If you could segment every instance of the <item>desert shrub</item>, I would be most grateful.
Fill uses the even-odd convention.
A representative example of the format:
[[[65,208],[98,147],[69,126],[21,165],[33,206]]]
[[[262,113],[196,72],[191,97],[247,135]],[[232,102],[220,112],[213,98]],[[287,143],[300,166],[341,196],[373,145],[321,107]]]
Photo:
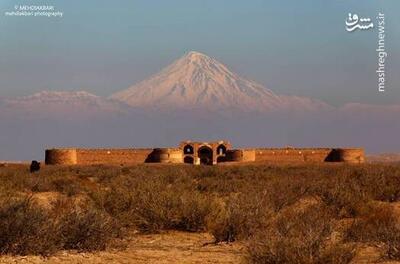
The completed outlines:
[[[84,192],[83,191],[79,183],[79,178],[70,174],[70,170],[68,167],[56,168],[44,166],[38,173],[30,174],[27,166],[18,166],[13,169],[9,168],[0,171],[0,185],[12,191],[33,192],[60,192],[67,195],[73,195]]]
[[[333,221],[331,210],[325,206],[321,205],[313,205],[301,211],[289,210],[281,213],[274,219],[270,223],[265,230],[260,230],[250,241],[247,246],[247,258],[250,263],[349,263],[354,255],[353,249],[342,246],[334,242],[330,243],[329,239],[332,233]]]
[[[246,220],[245,212],[240,210],[240,205],[234,202],[235,199],[230,198],[225,201],[221,199],[216,205],[210,215],[207,216],[207,229],[214,237],[216,243],[224,241],[227,242],[232,242],[238,239],[238,237],[242,234],[246,227]]]
[[[283,207],[289,206],[293,204],[308,194],[310,188],[307,182],[307,178],[302,177],[290,176],[282,176],[278,178],[274,178],[269,184],[264,187],[269,199],[271,205],[275,212],[280,211]]]
[[[81,186],[80,188],[79,183],[76,179],[66,178],[62,178],[60,179],[55,179],[55,180],[51,182],[52,186],[51,189],[56,191],[57,192],[64,194],[68,196],[72,196],[81,193]]]
[[[63,212],[57,212],[57,217],[54,219],[58,241],[61,245],[63,249],[72,249],[82,251],[89,251],[104,250],[111,239],[118,237],[120,234],[120,229],[117,223],[109,216],[105,213],[90,206],[83,208],[78,208],[70,204],[63,207],[62,206],[57,208]]]
[[[74,207],[71,202],[67,203],[59,203],[51,210],[47,210],[37,205],[29,198],[3,197],[0,201],[0,253],[5,254],[28,255],[26,254],[48,255],[62,249],[75,249],[83,251],[103,250],[111,239],[116,237],[119,233],[119,227],[103,212],[99,211],[93,207],[89,207],[84,209]]]
[[[372,165],[368,165],[370,166],[359,169],[363,171],[363,184],[368,190],[372,199],[377,200],[389,202],[395,202],[400,200],[400,171],[399,166],[388,165],[384,166]]]
[[[125,178],[122,184],[119,180],[112,183],[110,189],[104,191],[100,194],[93,193],[92,197],[100,207],[104,208],[109,214],[115,217],[124,225],[129,226],[133,226],[144,232],[154,232],[166,229],[173,229],[189,231],[195,231],[204,230],[205,226],[205,218],[209,213],[213,200],[213,196],[202,194],[190,187],[185,179],[155,176],[145,176],[147,177]]]
[[[369,206],[372,200],[394,202],[400,200],[400,166],[379,164],[354,166],[333,164],[313,165],[292,165],[194,166],[163,166],[154,164],[130,166],[45,166],[38,174],[30,174],[27,166],[0,167],[0,194],[13,196],[12,201],[1,202],[0,239],[2,252],[17,254],[50,254],[58,249],[97,250],[103,249],[108,242],[120,233],[120,226],[135,228],[143,232],[155,232],[168,229],[191,231],[210,231],[217,241],[255,240],[248,247],[249,259],[256,263],[279,263],[288,262],[307,263],[311,261],[323,263],[346,263],[354,254],[347,244],[327,244],[333,221],[346,217],[358,219],[347,234],[347,241],[377,241],[388,246],[387,255],[394,259],[398,251],[398,236],[387,231],[395,226],[390,217],[378,220],[378,213],[373,213]],[[32,192],[60,192],[73,200],[78,193],[82,200],[82,207],[73,206],[68,202],[62,202],[49,211],[44,210],[21,198],[16,198],[17,194],[25,195]],[[319,201],[314,213],[310,210],[290,212],[302,198]],[[380,225],[387,226],[387,230],[382,227],[374,231],[367,231]]]
[[[266,193],[261,193],[253,192],[255,193],[239,194],[234,194],[224,199],[218,199],[207,218],[207,231],[211,233],[214,237],[216,242],[232,242],[238,240],[246,239],[262,228],[265,222],[272,214],[272,210],[269,206]]]
[[[335,211],[335,215],[340,218],[347,217],[355,217],[362,210],[365,203],[369,200],[369,196],[367,192],[357,180],[355,175],[351,176],[347,174],[340,174],[335,177],[329,179],[321,179],[320,182],[314,185],[313,190],[314,195],[320,197],[323,202],[327,205],[331,207]]]
[[[366,242],[381,243],[385,243],[386,246],[384,254],[386,258],[400,260],[400,230],[398,216],[395,215],[391,206],[380,205],[371,208],[367,214],[358,219],[355,219],[352,225],[348,229],[345,237],[347,241]]]
[[[3,198],[0,202],[0,252],[3,254],[18,254],[22,255],[31,254],[36,254],[47,255],[52,253],[58,249],[54,227],[49,219],[49,214],[43,210],[33,206],[31,201],[28,197],[23,199],[19,198],[10,197],[6,199]]]

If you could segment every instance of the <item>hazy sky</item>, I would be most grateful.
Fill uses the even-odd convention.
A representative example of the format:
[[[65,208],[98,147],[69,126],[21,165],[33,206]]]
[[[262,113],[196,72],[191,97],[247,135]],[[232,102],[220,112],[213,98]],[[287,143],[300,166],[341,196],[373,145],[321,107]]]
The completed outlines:
[[[253,0],[249,1],[219,0],[153,0],[132,1],[70,0],[66,1],[0,0],[0,96],[13,96],[26,95],[42,90],[86,90],[99,95],[107,96],[148,77],[190,50],[200,51],[218,59],[243,76],[254,80],[279,93],[292,94],[316,97],[336,106],[348,102],[359,102],[379,104],[400,103],[400,0],[388,0],[363,1],[355,0],[286,0]],[[386,62],[387,92],[378,95],[376,70],[378,57],[376,52],[378,37],[377,27],[368,31],[346,32],[344,23],[348,13],[353,12],[365,17],[375,18],[379,11],[385,13],[387,34],[385,44],[389,54]],[[42,4],[53,5],[65,14],[62,18],[6,17],[3,12],[12,10],[15,4]]]

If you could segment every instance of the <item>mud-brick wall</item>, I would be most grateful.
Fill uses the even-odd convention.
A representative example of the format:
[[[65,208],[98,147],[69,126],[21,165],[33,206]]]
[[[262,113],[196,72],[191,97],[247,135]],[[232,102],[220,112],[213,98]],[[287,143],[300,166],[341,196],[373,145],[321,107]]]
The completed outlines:
[[[256,157],[255,150],[253,149],[237,149],[233,150],[227,150],[225,159],[229,162],[254,162]]]
[[[87,165],[94,164],[132,164],[143,163],[147,161],[153,149],[77,149],[77,164]]]
[[[330,148],[284,148],[280,149],[262,148],[255,149],[256,161],[275,162],[334,162],[357,163],[362,163],[365,161],[365,157],[364,150],[360,148],[338,148],[334,149]]]
[[[328,156],[332,149],[328,148],[318,148],[308,149],[293,148],[284,149],[286,148],[279,149],[263,148],[259,148],[255,150],[256,152],[256,161],[282,162],[324,162]]]

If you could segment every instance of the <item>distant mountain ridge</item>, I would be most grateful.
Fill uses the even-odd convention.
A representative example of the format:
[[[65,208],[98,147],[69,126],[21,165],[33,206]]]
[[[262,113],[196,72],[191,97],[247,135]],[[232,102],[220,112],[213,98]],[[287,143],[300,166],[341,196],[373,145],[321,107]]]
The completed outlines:
[[[107,98],[98,96],[85,91],[42,91],[32,95],[12,98],[0,97],[0,116],[11,116],[15,115],[28,117],[30,116],[59,117],[72,119],[123,113],[128,113],[137,110],[144,112],[151,110],[178,110],[187,114],[192,114],[191,110],[213,111],[223,113],[253,112],[264,113],[282,112],[291,114],[296,113],[314,113],[339,111],[343,116],[352,114],[369,116],[370,113],[379,114],[388,112],[396,114],[400,112],[400,105],[374,105],[359,103],[349,103],[338,108],[333,107],[322,101],[313,98],[278,94],[260,84],[243,78],[229,70],[226,66],[214,59],[204,54],[192,51],[188,53],[148,79],[119,92],[113,94]]]
[[[3,114],[15,115],[16,114],[22,115],[26,117],[50,117],[61,116],[70,119],[100,115],[105,113],[118,112],[122,111],[125,108],[121,102],[100,97],[85,91],[41,91],[32,95],[14,98],[3,98],[0,103]]]

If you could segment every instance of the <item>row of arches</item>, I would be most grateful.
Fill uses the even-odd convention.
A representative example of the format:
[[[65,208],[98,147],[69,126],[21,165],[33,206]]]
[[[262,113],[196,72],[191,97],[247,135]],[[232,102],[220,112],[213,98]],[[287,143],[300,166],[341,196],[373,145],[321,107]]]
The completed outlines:
[[[199,148],[197,152],[197,156],[200,160],[200,164],[208,165],[212,165],[213,163],[213,150],[210,146],[204,145]],[[217,162],[221,162],[223,159],[227,149],[225,145],[221,144],[217,147],[216,151],[217,155]],[[192,145],[188,144],[183,147],[183,154],[186,155],[194,155],[194,148]],[[184,156],[184,163],[193,164],[194,164],[194,156]]]

